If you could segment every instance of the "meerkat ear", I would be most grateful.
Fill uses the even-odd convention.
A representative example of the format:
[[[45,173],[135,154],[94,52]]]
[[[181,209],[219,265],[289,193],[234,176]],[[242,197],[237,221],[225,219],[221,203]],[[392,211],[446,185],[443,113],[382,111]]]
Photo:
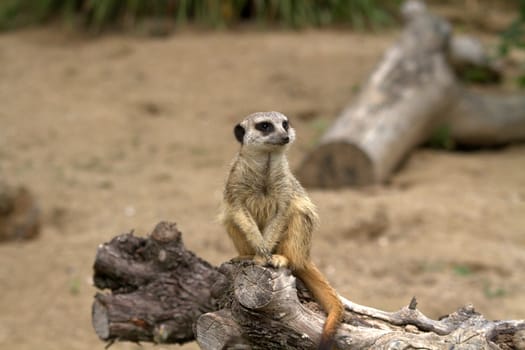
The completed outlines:
[[[239,124],[237,124],[234,129],[234,133],[235,137],[239,143],[243,144],[243,140],[245,133],[245,129]]]

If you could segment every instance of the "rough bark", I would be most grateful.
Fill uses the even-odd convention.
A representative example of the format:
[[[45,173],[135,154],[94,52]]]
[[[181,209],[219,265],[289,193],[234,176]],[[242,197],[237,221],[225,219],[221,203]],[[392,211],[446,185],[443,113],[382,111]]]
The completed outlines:
[[[98,247],[94,265],[94,285],[103,291],[95,295],[92,311],[92,320],[95,331],[102,340],[111,341],[115,340],[146,341],[160,343],[183,343],[194,339],[192,327],[197,318],[203,313],[214,310],[214,299],[211,294],[211,286],[222,276],[217,269],[185,249],[179,232],[175,224],[160,222],[148,238],[137,237],[130,233],[121,235]]]
[[[286,269],[275,269],[258,266],[249,261],[227,262],[217,269],[184,248],[180,234],[174,224],[160,223],[148,238],[140,238],[130,234],[123,234],[100,246],[95,261],[95,283],[98,288],[111,290],[105,293],[97,293],[93,305],[93,325],[98,336],[105,341],[145,341],[159,343],[181,343],[196,339],[201,349],[316,349],[325,316],[303,285]],[[355,304],[342,298],[347,310],[344,321],[337,334],[336,342],[339,349],[407,349],[416,348],[439,349],[525,349],[525,321],[488,321],[469,305],[440,320],[431,320],[417,310],[415,299],[399,311],[391,313]]]
[[[364,185],[386,181],[412,149],[428,139],[436,127],[446,125],[450,131],[449,135],[456,143],[483,146],[501,144],[525,139],[525,96],[502,97],[472,92],[462,86],[453,71],[466,66],[475,66],[497,76],[497,67],[490,62],[473,41],[466,38],[452,40],[449,23],[429,13],[420,1],[406,1],[403,11],[407,23],[400,40],[388,50],[353,103],[346,108],[322,137],[318,146],[305,157],[297,172],[297,176],[305,186],[332,188]]]

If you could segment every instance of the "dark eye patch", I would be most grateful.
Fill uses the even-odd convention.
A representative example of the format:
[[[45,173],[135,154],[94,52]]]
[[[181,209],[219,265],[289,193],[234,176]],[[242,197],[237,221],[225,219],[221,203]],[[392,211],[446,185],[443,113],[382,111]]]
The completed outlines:
[[[284,130],[288,131],[289,127],[289,125],[288,121],[283,121],[282,125],[284,129]]]
[[[255,129],[260,131],[264,133],[269,133],[273,131],[274,131],[274,126],[272,123],[268,122],[260,122],[255,124]]]

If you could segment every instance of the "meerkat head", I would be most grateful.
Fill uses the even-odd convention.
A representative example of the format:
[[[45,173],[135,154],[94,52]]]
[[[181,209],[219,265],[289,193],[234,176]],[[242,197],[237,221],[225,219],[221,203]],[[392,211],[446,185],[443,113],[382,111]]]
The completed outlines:
[[[253,148],[259,150],[271,152],[284,148],[295,140],[295,131],[291,126],[286,116],[278,112],[260,112],[254,113],[248,116],[241,122],[234,127],[234,135],[243,147]]]

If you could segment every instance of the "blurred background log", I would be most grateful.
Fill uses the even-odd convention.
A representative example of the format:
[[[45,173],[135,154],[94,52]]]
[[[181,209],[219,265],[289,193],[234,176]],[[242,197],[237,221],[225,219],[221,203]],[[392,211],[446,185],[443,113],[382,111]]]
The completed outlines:
[[[525,140],[525,96],[521,94],[505,95],[497,95],[473,91],[462,89],[459,93],[458,98],[458,102],[448,111],[447,116],[448,120],[444,123],[450,131],[449,138],[456,143],[461,145],[478,147],[483,146],[497,146]]]
[[[297,172],[297,176],[305,186],[313,187],[334,188],[345,186],[359,186],[385,182],[414,148],[428,140],[436,129],[445,125],[449,131],[446,136],[458,143],[479,146],[498,145],[525,139],[525,95],[503,96],[476,93],[464,88],[456,77],[456,73],[462,69],[475,67],[498,80],[499,74],[498,67],[491,62],[475,40],[463,37],[453,40],[449,23],[429,13],[423,3],[418,1],[406,1],[402,10],[406,23],[401,39],[389,49],[353,103],[346,108],[323,136],[318,146],[305,157]]]

